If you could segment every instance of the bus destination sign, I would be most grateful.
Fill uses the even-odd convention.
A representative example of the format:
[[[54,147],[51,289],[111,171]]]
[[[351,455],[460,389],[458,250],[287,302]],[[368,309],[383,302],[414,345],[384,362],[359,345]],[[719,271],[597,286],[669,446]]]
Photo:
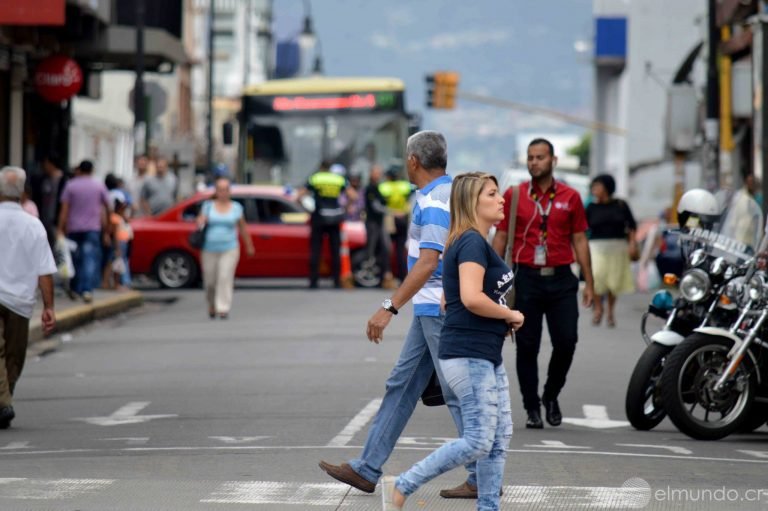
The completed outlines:
[[[361,112],[382,112],[403,111],[402,92],[385,92],[346,93],[328,94],[305,94],[270,96],[246,96],[246,102],[251,104],[249,110],[251,114],[265,114],[270,113],[289,114]]]

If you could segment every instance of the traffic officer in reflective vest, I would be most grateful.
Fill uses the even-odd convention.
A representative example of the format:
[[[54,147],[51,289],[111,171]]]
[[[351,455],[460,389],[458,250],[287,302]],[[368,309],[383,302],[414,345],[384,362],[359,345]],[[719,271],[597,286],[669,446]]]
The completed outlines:
[[[404,279],[407,272],[407,258],[406,245],[408,233],[410,208],[409,199],[414,190],[412,184],[407,180],[399,179],[399,169],[395,166],[391,166],[386,173],[387,180],[379,185],[379,192],[384,197],[388,210],[394,221],[394,225],[389,228],[395,248],[397,266],[392,270],[400,280]]]
[[[315,202],[315,208],[311,216],[310,257],[310,289],[318,288],[319,266],[324,235],[328,235],[331,254],[331,270],[335,288],[341,288],[341,264],[340,259],[341,227],[345,212],[339,201],[340,196],[345,192],[351,200],[356,200],[354,192],[348,185],[348,181],[344,175],[331,172],[324,163],[320,169],[309,177],[304,189],[300,193],[300,197],[311,193]]]
[[[505,192],[505,218],[499,222],[492,247],[515,271],[515,306],[526,318],[525,324],[516,333],[516,369],[527,416],[526,428],[543,428],[540,407],[543,402],[548,423],[553,426],[561,425],[562,417],[558,399],[573,359],[577,341],[579,281],[570,268],[575,257],[584,275],[583,305],[591,308],[593,297],[593,283],[588,242],[586,235],[587,225],[585,211],[578,192],[553,178],[553,169],[557,162],[552,145],[547,139],[535,139],[528,145],[527,162],[531,182],[520,184],[516,212],[510,212],[513,206],[513,186]],[[553,348],[543,393],[539,398],[538,357],[541,340],[543,318],[545,314]],[[514,232],[509,232],[511,214],[515,215]]]

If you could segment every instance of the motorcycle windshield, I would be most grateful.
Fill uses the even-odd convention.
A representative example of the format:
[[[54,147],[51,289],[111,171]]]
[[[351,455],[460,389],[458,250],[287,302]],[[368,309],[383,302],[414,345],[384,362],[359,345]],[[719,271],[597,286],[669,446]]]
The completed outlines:
[[[746,191],[741,190],[729,195],[718,194],[724,209],[717,221],[710,225],[703,225],[687,229],[681,235],[681,240],[686,244],[689,252],[693,249],[700,248],[715,257],[722,257],[733,264],[742,264],[750,260],[763,244],[768,242],[764,240],[763,215],[759,205]]]
[[[732,195],[721,219],[719,231],[721,235],[750,247],[750,252],[754,253],[760,245],[764,234],[763,223],[763,215],[760,207],[753,197],[743,189]]]

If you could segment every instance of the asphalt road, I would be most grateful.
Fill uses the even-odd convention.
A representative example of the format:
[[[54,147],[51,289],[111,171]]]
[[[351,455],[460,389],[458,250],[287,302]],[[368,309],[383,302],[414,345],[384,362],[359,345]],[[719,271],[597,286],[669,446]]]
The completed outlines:
[[[370,344],[364,336],[366,320],[386,295],[381,291],[306,291],[297,282],[245,283],[238,287],[230,320],[208,320],[201,291],[147,291],[148,304],[123,316],[76,331],[61,350],[29,362],[17,389],[16,418],[11,429],[0,432],[0,510],[138,510],[321,509],[379,510],[379,496],[364,495],[330,479],[316,466],[320,458],[339,463],[359,453],[370,419],[412,316],[408,307],[393,320],[381,345]],[[647,297],[633,296],[620,302],[617,328],[593,327],[583,313],[576,359],[560,402],[567,422],[560,427],[534,431],[524,429],[525,418],[514,374],[514,346],[506,346],[505,359],[512,383],[513,417],[517,425],[506,464],[504,509],[768,509],[768,428],[714,442],[697,442],[678,432],[668,420],[651,432],[635,432],[624,420],[624,394],[631,369],[644,346],[638,335],[638,322]],[[419,406],[385,470],[392,475],[404,470],[456,433],[446,409]],[[460,469],[434,480],[410,499],[406,509],[475,509],[472,501],[444,501],[435,492],[464,480]],[[550,351],[545,340],[539,362],[544,374]]]

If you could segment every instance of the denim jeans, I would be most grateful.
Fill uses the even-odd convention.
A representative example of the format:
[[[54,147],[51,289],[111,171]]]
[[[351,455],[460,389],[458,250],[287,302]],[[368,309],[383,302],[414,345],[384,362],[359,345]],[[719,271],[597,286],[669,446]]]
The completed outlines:
[[[443,445],[427,457],[399,476],[396,482],[397,489],[404,495],[409,496],[428,481],[462,464],[477,460],[478,501],[477,510],[499,510],[499,495],[504,471],[506,452],[512,433],[512,425],[508,378],[503,363],[496,368],[491,361],[473,358],[439,360],[447,382],[460,401],[464,427],[462,438]]]
[[[413,320],[402,349],[400,356],[387,381],[385,394],[380,407],[372,422],[361,456],[349,462],[350,466],[360,475],[371,482],[376,483],[382,474],[382,467],[389,457],[398,439],[403,431],[432,375],[432,371],[436,368],[447,406],[461,436],[462,424],[461,411],[458,399],[445,382],[438,360],[438,345],[444,317],[416,316]],[[474,463],[466,467],[469,472],[468,481],[472,486],[476,484]]]
[[[71,290],[78,294],[92,293],[94,288],[94,283],[100,281],[101,240],[100,231],[88,231],[86,232],[74,232],[66,234],[68,238],[77,243],[77,248],[74,254],[73,261],[75,269],[75,275],[71,283]]]

